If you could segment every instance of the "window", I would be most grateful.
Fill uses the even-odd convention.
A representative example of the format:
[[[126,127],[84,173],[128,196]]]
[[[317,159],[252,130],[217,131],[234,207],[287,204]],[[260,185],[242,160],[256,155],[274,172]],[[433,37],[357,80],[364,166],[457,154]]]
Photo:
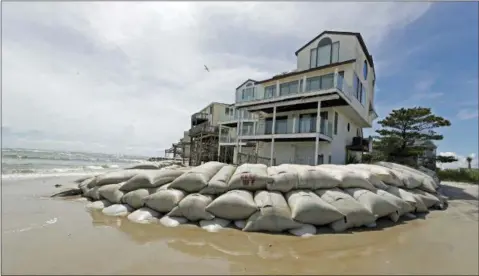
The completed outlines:
[[[332,61],[331,59],[332,63],[340,62],[339,61],[339,42],[336,42],[332,44],[332,50],[331,55]]]
[[[213,106],[210,106],[209,109],[209,114],[213,114]]]
[[[334,121],[334,135],[336,135],[339,133],[337,132],[338,126],[338,114],[339,113],[335,112]]]
[[[363,74],[364,80],[367,80],[368,70],[368,65],[365,59],[363,66]]]
[[[303,92],[303,87],[304,83],[303,85],[303,79],[300,79],[299,84],[299,93]]]
[[[316,77],[308,78],[306,81],[306,92],[311,91],[323,89],[328,89],[333,88],[334,84],[334,75],[333,73],[325,75]]]
[[[332,157],[330,154],[328,157],[328,163],[331,164],[332,162]]]
[[[298,81],[291,81],[293,82],[284,83],[280,85],[280,96],[290,95],[293,94],[298,93]]]
[[[268,99],[266,98],[271,98],[275,96],[276,92],[276,85],[273,85],[265,87],[265,98]]]
[[[366,101],[366,91],[361,81],[355,73],[353,83],[353,91],[354,95],[358,100],[362,104],[364,105]]]
[[[288,123],[287,125],[288,119],[287,121],[287,116],[283,116],[285,117],[277,117],[275,123],[275,133],[280,134],[284,134],[288,133],[288,127],[287,129]]]
[[[357,128],[357,131],[356,136],[359,137],[361,136],[360,128]]]
[[[348,123],[347,126],[347,130],[349,133],[350,129],[350,123]]]
[[[317,53],[317,66],[323,66],[331,63],[332,43],[331,39],[326,37],[326,38],[321,39],[318,44]]]
[[[321,154],[319,155],[318,156],[318,164],[316,165],[324,164],[324,156],[325,155]]]
[[[225,108],[225,115],[227,115],[227,117],[230,113],[230,108]]]
[[[333,88],[334,84],[334,74],[330,74],[322,76],[321,77],[321,88],[322,90],[327,89]]]
[[[361,102],[364,106],[366,103],[366,92],[365,87],[361,85],[362,90],[361,93]]]
[[[317,53],[317,49],[315,48],[316,49],[311,49],[310,52],[310,68],[314,68],[317,67],[316,61],[317,59],[316,55]]]
[[[315,132],[316,130],[316,114],[314,113],[312,114],[301,114],[299,118],[299,133],[308,133]]]
[[[242,89],[242,100],[253,100],[254,98],[254,87],[252,87],[248,88]]]
[[[320,88],[321,77],[311,77],[313,78],[308,78],[306,81],[306,91],[308,91],[319,90]]]

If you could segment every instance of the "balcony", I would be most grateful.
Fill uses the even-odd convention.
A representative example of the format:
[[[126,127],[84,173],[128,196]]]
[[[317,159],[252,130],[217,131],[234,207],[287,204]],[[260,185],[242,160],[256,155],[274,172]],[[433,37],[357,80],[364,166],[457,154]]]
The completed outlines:
[[[219,123],[228,126],[233,126],[237,124],[239,120],[244,121],[253,121],[257,119],[257,118],[256,114],[251,113],[244,110],[242,111],[235,110],[234,114],[221,116],[220,121]]]
[[[203,112],[197,112],[191,116],[191,125],[194,126],[198,125],[207,121],[211,121],[211,114],[210,114]]]
[[[203,122],[203,123],[193,126],[189,131],[189,136],[192,137],[198,136],[201,135],[217,135],[218,133],[218,128],[219,127],[210,125],[209,122]]]
[[[316,131],[316,119],[306,120],[296,120],[295,123],[293,118],[287,119],[277,119],[275,123],[275,132],[274,136],[276,140],[314,140],[318,131]],[[272,138],[272,121],[261,120],[257,123],[255,128],[251,127],[243,128],[240,133],[241,139],[250,140],[267,140]],[[333,124],[327,120],[321,119],[319,132],[321,140],[331,141],[333,136]]]

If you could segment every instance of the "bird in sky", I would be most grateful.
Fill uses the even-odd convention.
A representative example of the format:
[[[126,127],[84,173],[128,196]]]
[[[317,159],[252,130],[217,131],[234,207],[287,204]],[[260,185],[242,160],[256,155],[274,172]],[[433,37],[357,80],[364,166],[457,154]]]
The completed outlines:
[[[205,65],[204,66],[206,71],[210,72],[208,67]]]

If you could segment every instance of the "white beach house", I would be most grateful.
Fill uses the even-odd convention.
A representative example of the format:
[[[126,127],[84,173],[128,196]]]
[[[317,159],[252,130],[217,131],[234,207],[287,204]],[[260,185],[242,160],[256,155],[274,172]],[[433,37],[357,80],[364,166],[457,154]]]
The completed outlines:
[[[296,51],[297,61],[297,68],[293,71],[277,75],[262,81],[248,80],[236,89],[236,102],[231,108],[236,116],[229,122],[222,122],[221,126],[230,127],[228,135],[236,134],[227,140],[220,138],[220,146],[235,146],[235,159],[238,152],[251,151],[260,156],[269,158],[269,164],[295,163],[300,164],[321,164],[325,163],[344,164],[350,156],[358,156],[358,152],[370,151],[370,139],[363,138],[363,128],[370,128],[377,117],[374,107],[374,99],[375,73],[373,59],[368,50],[360,33],[329,31],[324,31]]]

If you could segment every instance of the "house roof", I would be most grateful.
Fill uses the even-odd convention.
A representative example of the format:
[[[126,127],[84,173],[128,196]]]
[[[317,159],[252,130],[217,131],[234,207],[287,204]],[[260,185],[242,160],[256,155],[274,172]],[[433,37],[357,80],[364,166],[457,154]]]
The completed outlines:
[[[296,71],[284,74],[277,75],[265,80],[255,82],[258,84],[264,83],[270,81],[280,79],[287,77],[301,74],[314,71],[320,70],[331,67],[352,63],[356,61],[356,59],[350,59],[352,60],[348,60],[341,62],[329,64],[322,66],[308,69],[300,71]]]
[[[374,64],[372,55],[370,55],[363,39],[360,33],[356,32],[352,32],[332,31],[328,31],[326,30],[321,33],[303,46],[295,52],[296,57],[297,56],[299,52],[308,46],[320,37],[326,34],[345,35],[347,35],[356,36],[365,54],[368,61],[372,68],[374,68]]]
[[[250,81],[254,82],[254,83],[258,82],[252,79],[248,79],[245,81],[235,89],[238,89],[245,84]]]

